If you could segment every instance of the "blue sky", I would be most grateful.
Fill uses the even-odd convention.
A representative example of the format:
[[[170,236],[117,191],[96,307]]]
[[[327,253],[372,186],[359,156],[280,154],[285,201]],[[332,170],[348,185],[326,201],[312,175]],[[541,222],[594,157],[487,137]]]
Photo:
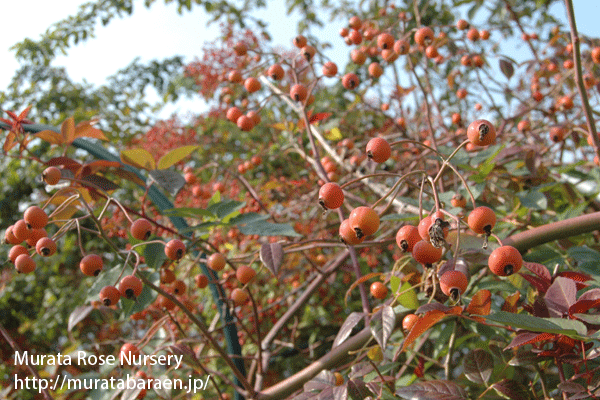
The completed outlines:
[[[102,84],[105,78],[129,64],[137,55],[144,60],[182,55],[191,60],[200,53],[202,43],[213,38],[213,33],[219,29],[214,25],[206,27],[207,17],[199,6],[181,15],[177,14],[176,5],[158,1],[149,9],[143,7],[142,1],[134,1],[135,7],[133,15],[114,20],[107,26],[97,28],[96,37],[69,49],[68,55],[59,57],[53,64],[66,66],[69,75],[76,81],[84,79],[92,83]],[[0,79],[0,88],[6,88],[18,65],[13,53],[9,51],[9,47],[27,37],[36,39],[52,24],[77,11],[80,4],[86,3],[88,0],[61,0],[59,7],[56,2],[44,0],[21,0],[3,4],[3,14],[16,17],[3,19],[0,29],[2,44],[0,48],[0,57],[2,64]],[[585,34],[600,37],[600,26],[597,19],[600,14],[600,0],[574,0],[578,29]],[[332,44],[340,50],[338,54],[330,55],[335,59],[340,56],[340,63],[344,63],[348,56],[348,49],[337,33],[344,22],[333,22],[323,33]],[[280,44],[289,45],[296,32],[290,29],[296,24],[286,24],[273,25],[269,29]],[[282,21],[285,17],[283,0],[270,0],[271,5],[267,15],[259,15],[269,21]],[[555,7],[556,15],[566,19],[563,5],[558,3]],[[194,103],[187,102],[177,105],[185,109],[194,109]],[[176,109],[172,107],[165,111],[166,115]]]

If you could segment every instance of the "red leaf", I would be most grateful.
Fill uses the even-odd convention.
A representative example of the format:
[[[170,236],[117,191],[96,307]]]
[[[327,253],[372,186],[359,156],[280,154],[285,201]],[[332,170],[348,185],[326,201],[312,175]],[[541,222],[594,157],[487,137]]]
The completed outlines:
[[[482,289],[475,294],[465,311],[471,314],[484,315],[489,315],[491,308],[491,292],[486,289]]]
[[[548,269],[545,265],[539,263],[531,262],[525,262],[524,261],[523,266],[543,280],[548,282],[550,285],[552,277]]]
[[[419,318],[405,339],[402,347],[401,351],[403,351],[413,342],[430,328],[448,315],[444,312],[439,310],[432,310],[419,317]]]
[[[332,114],[333,113],[317,113],[315,114],[310,116],[309,121],[310,124],[329,118]]]
[[[569,308],[568,312],[570,317],[574,318],[574,314],[587,312],[590,308],[600,307],[600,299],[592,300],[582,300],[580,299],[572,305]]]
[[[534,275],[526,274],[519,272],[519,274],[533,286],[542,294],[545,294],[548,289],[550,286],[551,282],[549,281],[545,281],[544,279]]]
[[[68,157],[62,156],[58,157],[56,157],[52,158],[45,163],[45,165],[50,166],[63,166],[67,168],[69,167],[69,166],[78,168],[82,165],[80,163]]]
[[[545,332],[543,333],[523,332],[519,332],[515,337],[508,346],[506,346],[505,350],[511,349],[517,347],[533,343],[536,343],[541,341],[554,340],[558,335]]]
[[[564,277],[575,281],[576,285],[577,291],[582,289],[588,286],[587,284],[583,283],[592,279],[589,275],[583,273],[572,271],[564,271],[557,274],[557,277]]]
[[[502,306],[501,309],[503,311],[515,313],[517,312],[517,303],[520,297],[520,294],[521,293],[517,292],[513,294],[506,297],[505,301]]]

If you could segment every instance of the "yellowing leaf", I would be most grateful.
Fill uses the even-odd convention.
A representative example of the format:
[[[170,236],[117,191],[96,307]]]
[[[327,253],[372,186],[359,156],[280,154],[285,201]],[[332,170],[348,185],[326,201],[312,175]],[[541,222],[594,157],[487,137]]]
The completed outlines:
[[[63,140],[63,143],[72,143],[75,138],[75,129],[74,118],[72,117],[68,117],[61,125],[61,132]]]
[[[285,123],[281,122],[281,123],[272,124],[271,127],[278,130],[283,131],[287,129],[287,127]]]
[[[190,145],[188,146],[183,146],[172,150],[160,158],[158,162],[157,169],[166,169],[180,161],[186,157],[199,148],[199,146],[195,145]]]
[[[35,134],[34,136],[52,144],[61,145],[65,143],[63,138],[62,135],[56,132],[49,130],[44,130]]]
[[[75,138],[83,137],[87,137],[94,138],[102,140],[108,140],[101,130],[94,127],[93,124],[96,122],[93,120],[89,121],[83,121],[78,124],[75,128],[75,132],[74,134]]]
[[[340,129],[337,127],[335,127],[333,128],[325,134],[326,139],[334,141],[338,141],[342,139],[342,135]]]
[[[17,143],[15,140],[16,136],[14,132],[10,131],[8,134],[3,146],[3,149],[5,153],[7,152],[14,147]]]
[[[152,170],[156,169],[155,161],[153,157],[146,149],[130,149],[121,151],[120,156],[121,161],[126,164],[139,168],[148,170]]]

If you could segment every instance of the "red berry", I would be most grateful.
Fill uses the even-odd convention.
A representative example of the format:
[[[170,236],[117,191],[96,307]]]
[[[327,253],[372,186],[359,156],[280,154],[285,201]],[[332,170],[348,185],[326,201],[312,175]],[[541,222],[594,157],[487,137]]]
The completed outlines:
[[[256,275],[256,271],[252,268],[248,266],[244,265],[241,266],[236,269],[236,278],[244,285],[251,281]]]
[[[171,239],[165,246],[164,250],[167,257],[172,260],[178,260],[182,258],[185,254],[186,250],[185,244],[181,240],[177,239]]]
[[[359,244],[363,242],[365,237],[363,236],[359,238],[356,233],[356,231],[352,228],[348,219],[344,219],[340,225],[339,230],[340,239],[347,245],[355,245]]]
[[[281,65],[279,64],[274,64],[269,67],[267,74],[271,79],[276,80],[280,80],[284,77],[285,73]]]
[[[261,84],[259,80],[257,78],[253,77],[248,77],[244,82],[244,86],[246,90],[250,93],[253,93],[261,89]]]
[[[432,43],[432,42],[434,38],[434,33],[432,29],[428,27],[420,27],[415,33],[414,37],[415,43],[416,43],[420,46],[425,47]]]
[[[396,242],[400,248],[404,252],[412,252],[413,248],[416,243],[422,239],[420,235],[417,227],[410,225],[405,225],[399,229],[396,235]]]
[[[356,236],[360,238],[374,234],[379,229],[380,220],[378,215],[371,207],[361,206],[354,209],[351,213],[348,219],[351,228],[356,232]]]
[[[444,273],[439,279],[440,287],[443,293],[452,299],[453,301],[457,301],[460,297],[460,295],[464,293],[468,285],[468,279],[465,274],[459,271],[455,270],[449,270]]]
[[[442,255],[442,248],[437,248],[433,246],[429,241],[421,240],[414,245],[412,253],[413,258],[418,262],[426,266],[429,266],[434,263],[440,260]]]
[[[491,229],[495,226],[496,220],[496,216],[493,210],[488,207],[482,206],[476,208],[469,214],[468,219],[468,224],[471,229],[476,233],[481,234],[485,234],[489,236],[491,233]]]
[[[144,218],[140,218],[133,222],[130,228],[130,232],[133,237],[138,240],[142,240],[143,241],[148,240],[151,235],[152,231],[152,225],[150,221]]]
[[[35,206],[31,206],[25,211],[23,220],[24,219],[28,226],[32,229],[40,229],[45,227],[48,222],[48,217],[45,211],[39,207]]]
[[[208,258],[207,262],[207,266],[213,270],[215,271],[219,271],[223,270],[226,264],[226,260],[224,256],[220,253],[214,253]]]
[[[228,76],[228,80],[232,83],[241,83],[243,79],[242,74],[237,70],[233,70],[229,72]]]
[[[343,203],[344,199],[344,195],[342,190],[338,184],[331,182],[327,182],[320,188],[318,201],[321,206],[325,209],[336,209],[340,207]]]
[[[98,255],[94,254],[87,254],[80,262],[80,268],[82,272],[86,275],[91,276],[98,276],[103,268],[103,262],[102,258]]]
[[[377,299],[384,299],[386,298],[388,293],[388,289],[382,282],[378,281],[371,283],[370,290],[370,292],[373,297]]]
[[[31,230],[28,226],[28,224],[24,221],[26,220],[20,219],[22,220],[18,220],[13,226],[12,229],[12,233],[16,239],[18,244],[19,243],[20,243],[27,240],[31,235]]]
[[[61,177],[61,171],[57,168],[52,166],[45,169],[42,174],[42,177],[45,183],[49,185],[55,185],[60,181]]]
[[[195,279],[196,283],[196,286],[201,289],[207,287],[208,283],[209,283],[208,278],[207,276],[203,274],[198,274]]]
[[[17,257],[22,254],[26,254],[29,255],[27,248],[19,244],[12,246],[11,248],[8,255],[11,262],[14,264]]]
[[[328,61],[323,65],[322,70],[323,75],[327,77],[333,77],[337,74],[338,70],[337,66],[334,62]]]
[[[370,140],[367,144],[366,151],[368,157],[374,161],[378,163],[382,163],[388,160],[391,155],[391,148],[388,142],[384,139],[379,137],[375,137]]]
[[[402,327],[404,332],[410,332],[410,331],[416,323],[418,321],[419,317],[415,314],[408,314],[403,318],[402,323]]]
[[[181,280],[175,280],[172,285],[172,293],[173,293],[177,295],[181,295],[185,293],[187,289],[187,285]]]
[[[39,239],[36,244],[36,252],[40,255],[46,257],[48,257],[52,255],[56,252],[57,248],[57,246],[55,242],[51,239],[47,237],[46,237]]]
[[[347,73],[342,79],[342,84],[346,89],[350,90],[354,89],[359,85],[360,81],[357,75],[353,73]]]
[[[244,304],[248,301],[249,297],[249,296],[244,290],[237,288],[233,289],[233,290],[231,294],[231,298],[234,303],[236,306],[240,306]]]
[[[304,101],[307,97],[308,93],[307,87],[301,84],[296,84],[291,87],[290,92],[290,97],[294,100],[300,102]]]
[[[316,49],[312,46],[308,45],[306,45],[300,49],[303,56],[306,60],[310,62],[313,58],[316,53]]]
[[[293,43],[296,47],[301,49],[307,45],[307,39],[306,37],[302,35],[298,35],[293,39]]]
[[[119,357],[121,365],[128,365],[134,362],[134,357],[136,357],[141,353],[138,347],[130,343],[125,343],[120,350]]]
[[[243,115],[242,111],[237,107],[230,107],[227,112],[226,114],[226,118],[230,121],[234,123],[237,123],[238,118]]]
[[[467,135],[470,141],[475,145],[482,146],[486,146],[494,143],[496,138],[496,131],[493,125],[489,121],[482,119],[478,119],[480,120],[473,121],[469,126],[467,130]]]
[[[395,53],[399,55],[403,55],[408,53],[410,49],[410,45],[408,41],[404,39],[398,39],[394,44],[393,49]]]
[[[100,299],[105,306],[109,306],[114,305],[118,302],[121,296],[120,291],[116,287],[112,286],[104,286],[99,293]]]
[[[245,115],[241,115],[237,120],[236,123],[239,129],[245,132],[251,131],[254,126],[254,121],[249,116]]]
[[[120,282],[118,287],[122,297],[129,299],[136,299],[142,293],[143,285],[142,281],[134,275],[129,275],[122,278]]]
[[[29,254],[21,254],[16,257],[14,264],[16,270],[20,273],[28,273],[33,272],[36,268],[36,264]]]
[[[522,256],[518,250],[512,246],[506,245],[496,248],[490,255],[488,261],[488,266],[493,273],[499,276],[508,276],[519,271],[522,266],[523,262]]]
[[[380,49],[389,49],[393,48],[394,42],[394,37],[390,34],[385,32],[380,34],[379,35],[377,39],[377,44]]]

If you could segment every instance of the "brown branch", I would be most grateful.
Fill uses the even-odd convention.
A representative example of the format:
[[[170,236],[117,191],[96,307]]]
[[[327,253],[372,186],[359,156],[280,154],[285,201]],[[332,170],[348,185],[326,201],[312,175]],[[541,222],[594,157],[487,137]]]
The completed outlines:
[[[548,224],[527,230],[513,235],[501,241],[505,245],[510,245],[522,252],[545,243],[560,239],[592,232],[596,230],[600,230],[600,212],[594,212],[596,213],[586,214],[576,217]]]
[[[573,58],[575,66],[575,79],[582,102],[588,128],[588,132],[592,137],[593,142],[596,154],[600,160],[600,139],[598,137],[592,111],[588,98],[586,89],[583,81],[583,77],[580,50],[580,39],[577,32],[576,22],[574,12],[573,4],[572,0],[565,0],[565,4],[570,27],[571,35]]]

